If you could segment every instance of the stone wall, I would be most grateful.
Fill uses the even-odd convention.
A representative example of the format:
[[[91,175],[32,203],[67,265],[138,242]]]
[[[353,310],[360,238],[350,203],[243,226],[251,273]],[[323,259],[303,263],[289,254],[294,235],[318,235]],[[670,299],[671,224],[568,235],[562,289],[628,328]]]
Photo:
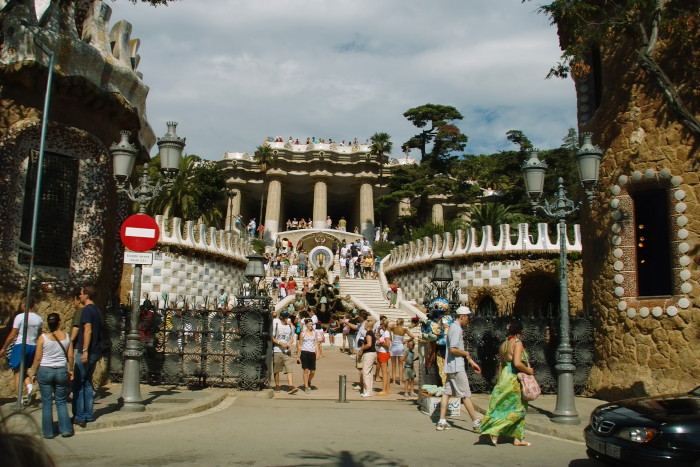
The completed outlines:
[[[141,301],[146,297],[159,306],[195,307],[201,305],[213,305],[219,291],[222,287],[230,296],[237,293],[242,282],[244,269],[247,262],[246,255],[252,253],[252,248],[249,242],[235,236],[229,231],[222,231],[189,221],[184,223],[178,218],[167,219],[157,215],[156,220],[160,229],[160,237],[154,252],[154,264],[142,266]],[[126,265],[120,298],[123,303],[130,302],[133,277],[132,266]]]
[[[584,295],[595,309],[595,364],[589,380],[589,389],[599,397],[611,399],[689,390],[700,383],[700,305],[698,301],[700,210],[700,189],[697,136],[691,133],[671,107],[657,81],[641,68],[634,56],[639,44],[635,35],[622,35],[604,43],[599,66],[593,66],[590,75],[576,79],[582,131],[591,131],[605,152],[601,164],[601,178],[593,209],[583,212],[584,236]],[[658,275],[672,278],[671,294],[655,297],[639,297],[638,276],[639,261],[634,232],[635,224],[632,194],[650,188],[664,191],[668,199],[671,269],[658,270]],[[700,78],[698,56],[680,52],[667,43],[662,29],[653,57],[677,87],[678,94],[695,119],[700,115],[700,101],[695,83]],[[593,105],[592,83],[600,83],[598,108]],[[565,26],[559,29],[563,41],[572,40]]]
[[[467,231],[457,231],[454,236],[449,233],[398,246],[383,264],[384,271],[389,280],[396,278],[402,290],[404,299],[422,303],[431,272],[433,260],[442,257],[452,259],[454,279],[458,285],[460,300],[468,303],[476,311],[487,296],[494,300],[499,315],[514,313],[528,313],[531,308],[553,306],[553,313],[558,313],[559,255],[559,238],[554,241],[550,238],[548,224],[539,224],[535,237],[530,235],[528,224],[520,224],[516,235],[510,236],[510,225],[499,226],[500,236],[495,240],[491,226],[484,227],[479,237],[474,228]],[[575,236],[573,241],[567,240],[567,248],[570,253],[568,263],[570,312],[575,315],[583,311],[582,271],[580,258],[581,246],[578,225],[574,227]]]
[[[119,139],[120,130],[130,131],[139,152],[139,162],[145,162],[155,138],[145,115],[145,104],[148,88],[138,70],[138,39],[131,40],[131,25],[123,20],[109,26],[111,10],[107,4],[97,0],[36,2],[32,0],[3,2],[0,11],[0,213],[4,224],[0,231],[0,340],[8,334],[20,299],[26,288],[28,269],[26,262],[20,260],[20,235],[26,202],[25,195],[30,162],[37,162],[50,60],[47,50],[54,52],[53,76],[44,153],[77,163],[76,191],[75,210],[70,219],[74,219],[70,244],[61,244],[71,257],[64,267],[50,267],[36,264],[33,275],[34,295],[40,316],[56,311],[62,315],[65,329],[70,326],[74,311],[70,302],[70,292],[80,285],[95,284],[99,292],[96,302],[103,309],[115,292],[121,275],[122,249],[118,240],[118,228],[131,205],[116,193],[108,147]],[[11,372],[4,367],[0,373],[0,394],[6,396],[11,394]],[[42,220],[58,214],[39,210]],[[102,372],[98,369],[96,380],[103,381]],[[54,230],[46,229],[49,238]],[[53,206],[62,204],[58,198]]]

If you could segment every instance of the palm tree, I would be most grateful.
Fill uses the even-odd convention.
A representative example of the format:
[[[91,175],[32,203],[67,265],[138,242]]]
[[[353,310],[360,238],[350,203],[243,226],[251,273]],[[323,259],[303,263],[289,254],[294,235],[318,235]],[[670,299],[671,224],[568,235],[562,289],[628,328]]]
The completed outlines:
[[[179,217],[185,220],[193,220],[198,217],[196,201],[191,185],[193,173],[200,158],[195,155],[186,155],[181,158],[179,170],[171,185],[166,189],[161,190],[149,205],[148,211],[152,214],[162,214],[167,217]]]
[[[370,153],[377,156],[379,167],[379,185],[380,195],[383,185],[383,178],[384,156],[390,154],[392,149],[393,144],[390,140],[391,136],[387,133],[383,132],[378,132],[371,136],[370,139],[372,143],[370,146]],[[380,231],[383,231],[383,218],[381,206],[379,210],[380,226]]]
[[[468,226],[477,229],[477,234],[481,234],[481,228],[485,226],[492,226],[492,231],[495,236],[494,240],[498,241],[500,237],[500,230],[495,227],[504,224],[509,224],[511,220],[512,216],[511,210],[513,206],[506,206],[500,203],[490,202],[471,206],[468,212],[469,219],[467,223]]]
[[[261,172],[266,173],[270,166],[273,159],[273,150],[268,144],[264,144],[257,147],[254,153],[254,160],[260,167]]]

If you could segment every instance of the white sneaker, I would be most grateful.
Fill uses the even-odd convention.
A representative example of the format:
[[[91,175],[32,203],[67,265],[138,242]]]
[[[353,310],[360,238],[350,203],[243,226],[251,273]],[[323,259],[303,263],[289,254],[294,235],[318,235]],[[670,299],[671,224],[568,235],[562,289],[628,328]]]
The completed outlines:
[[[438,422],[436,425],[436,430],[439,431],[449,430],[452,428],[450,424],[447,422]]]
[[[479,430],[481,427],[481,419],[477,419],[472,422],[472,424],[474,431],[479,431]]]
[[[361,393],[361,397],[372,397],[373,395],[371,394]]]
[[[30,384],[27,385],[27,400],[26,405],[30,405],[33,401],[35,397],[36,394],[34,385],[30,383]]]

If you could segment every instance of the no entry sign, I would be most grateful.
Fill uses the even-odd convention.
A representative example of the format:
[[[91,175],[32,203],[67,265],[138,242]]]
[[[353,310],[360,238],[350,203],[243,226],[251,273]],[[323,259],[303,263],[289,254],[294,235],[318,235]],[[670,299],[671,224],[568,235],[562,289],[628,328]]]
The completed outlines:
[[[133,251],[140,252],[146,251],[152,249],[157,243],[159,236],[159,228],[154,218],[144,214],[136,214],[127,218],[123,223],[120,230],[120,236],[122,241],[126,247]]]

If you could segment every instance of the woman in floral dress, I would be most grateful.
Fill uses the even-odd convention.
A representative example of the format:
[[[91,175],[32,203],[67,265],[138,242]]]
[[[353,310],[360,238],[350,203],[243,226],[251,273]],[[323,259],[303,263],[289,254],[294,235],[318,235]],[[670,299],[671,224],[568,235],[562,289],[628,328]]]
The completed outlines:
[[[500,347],[499,379],[492,392],[490,397],[488,410],[482,421],[480,433],[490,435],[492,444],[496,447],[499,436],[510,437],[514,438],[513,445],[518,446],[530,446],[531,444],[524,441],[525,419],[528,406],[528,402],[522,398],[521,387],[517,376],[518,372],[534,375],[534,370],[527,365],[527,354],[520,339],[523,328],[520,322],[514,321],[508,327],[508,338]]]

